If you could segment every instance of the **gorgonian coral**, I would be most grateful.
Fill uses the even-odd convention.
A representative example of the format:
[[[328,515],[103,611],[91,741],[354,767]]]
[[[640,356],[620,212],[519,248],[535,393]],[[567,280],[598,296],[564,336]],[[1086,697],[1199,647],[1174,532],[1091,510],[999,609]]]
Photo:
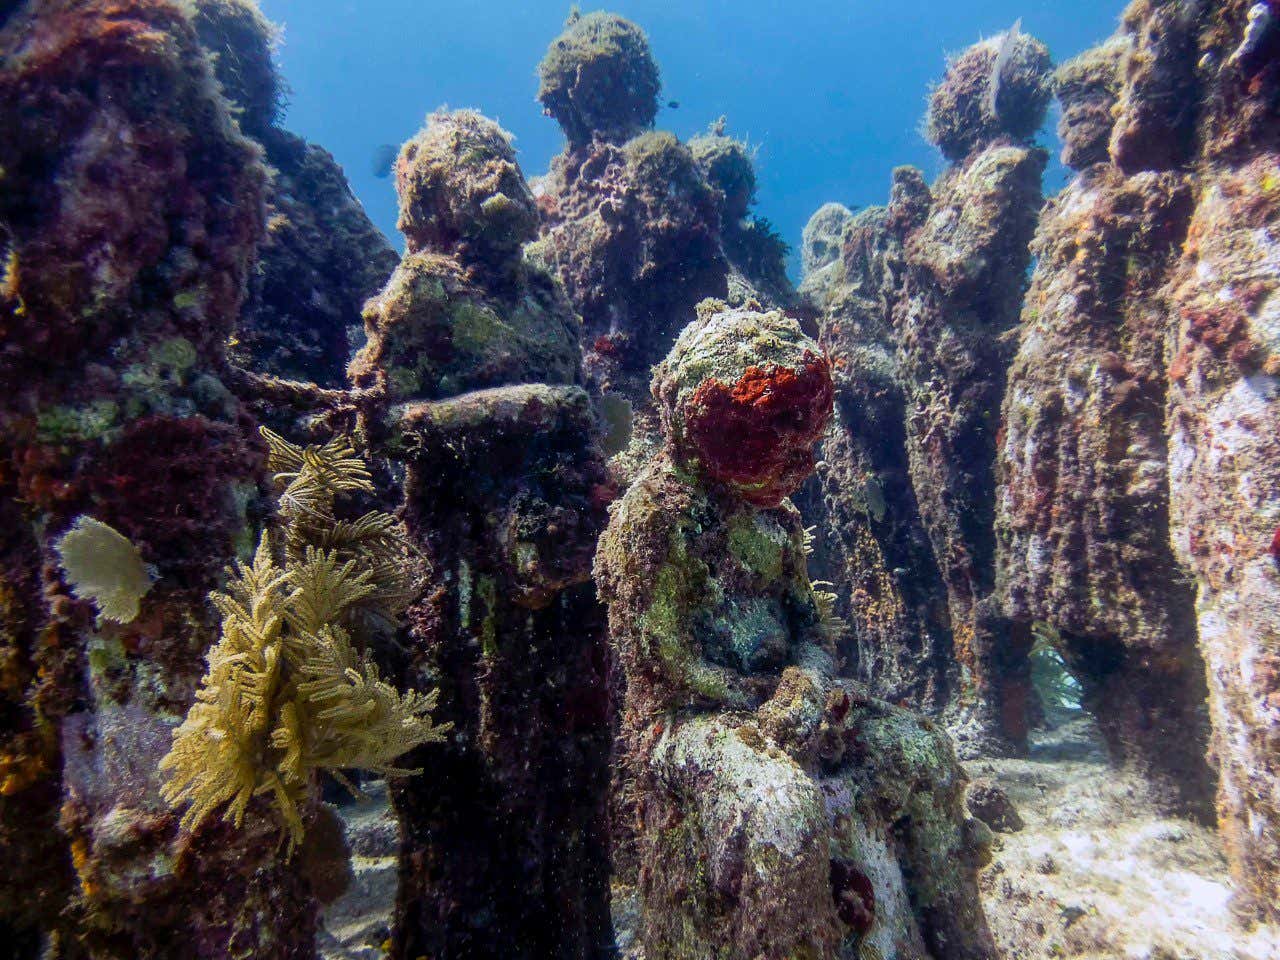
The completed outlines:
[[[357,632],[357,640],[367,642],[369,638],[361,635],[360,613],[393,622],[405,608],[412,595],[414,565],[400,522],[389,514],[374,509],[353,520],[339,519],[334,513],[335,499],[341,495],[371,494],[375,491],[368,471],[346,437],[338,436],[320,446],[298,447],[265,428],[261,432],[269,447],[268,464],[276,484],[282,488],[278,505],[283,524],[286,565],[302,565],[310,548],[332,552],[339,560],[355,560],[358,569],[368,572],[374,591],[354,603],[343,626]]]
[[[135,545],[112,527],[88,516],[81,516],[67,533],[57,542],[56,547],[70,587],[77,597],[93,600],[102,619],[119,623],[129,623],[138,615],[140,600],[151,588],[151,577]]]
[[[392,765],[396,757],[422,744],[440,740],[446,727],[431,723],[437,693],[400,692],[382,679],[368,652],[356,648],[371,613],[391,622],[400,614],[411,586],[402,535],[394,517],[374,511],[353,522],[334,518],[335,496],[370,489],[369,473],[344,437],[301,449],[264,429],[281,492],[285,565],[274,560],[270,534],[262,535],[253,563],[236,565],[226,589],[210,596],[222,616],[222,636],[208,655],[208,669],[191,710],[174,735],[173,747],[160,765],[169,777],[162,793],[171,804],[188,806],[181,824],[191,831],[224,806],[224,818],[240,826],[253,796],[268,794],[288,830],[291,848],[301,839],[316,772],[323,770],[340,779],[343,768],[360,768],[390,776],[414,773]]]

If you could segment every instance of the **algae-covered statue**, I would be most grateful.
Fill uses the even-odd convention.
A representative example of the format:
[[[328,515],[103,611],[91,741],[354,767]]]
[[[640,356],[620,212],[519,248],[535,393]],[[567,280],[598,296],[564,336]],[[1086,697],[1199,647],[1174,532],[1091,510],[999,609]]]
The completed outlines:
[[[433,587],[410,606],[398,672],[404,684],[440,688],[440,715],[456,725],[451,741],[405,763],[430,767],[432,777],[392,783],[392,796],[403,827],[399,900],[392,949],[395,957],[604,958],[610,940],[605,809],[609,740],[603,616],[590,583],[591,560],[611,493],[598,445],[595,412],[582,386],[577,317],[558,282],[526,258],[523,247],[537,232],[537,211],[506,131],[473,111],[438,113],[401,151],[395,174],[408,251],[384,290],[365,307],[368,342],[351,366],[351,377],[367,394],[362,430],[374,449],[404,465],[404,521],[410,541],[432,566]]]
[[[994,955],[973,878],[984,851],[980,828],[968,825],[960,809],[963,778],[944,734],[914,714],[871,698],[855,683],[837,679],[824,603],[806,575],[805,531],[788,497],[813,469],[812,449],[831,416],[832,385],[828,359],[784,314],[734,310],[709,300],[655,373],[652,390],[662,418],[664,445],[616,507],[597,556],[597,580],[609,611],[611,638],[626,679],[620,758],[628,777],[623,807],[634,819],[635,851],[617,860],[634,863],[648,960],[687,958],[987,957]]]
[[[923,526],[927,531],[947,593],[953,655],[958,674],[947,710],[948,723],[962,756],[1017,753],[1026,749],[1031,688],[1028,661],[1031,638],[1027,625],[1008,622],[996,591],[996,545],[991,532],[995,516],[998,414],[1013,348],[1005,334],[1017,326],[1031,256],[1029,250],[1042,200],[1042,177],[1048,154],[1032,142],[1051,98],[1050,57],[1043,43],[1015,28],[995,39],[978,43],[956,57],[931,95],[924,133],[952,164],[920,199],[927,202],[927,216],[905,237],[903,280],[892,310],[899,374],[905,386],[907,463]]]
[[[727,295],[729,266],[721,244],[720,207],[724,198],[707,178],[691,150],[670,133],[652,129],[658,110],[659,70],[644,32],[634,23],[613,13],[573,14],[539,66],[539,100],[565,133],[567,144],[535,187],[541,222],[540,237],[530,252],[559,277],[583,321],[580,332],[584,371],[590,386],[602,392],[613,409],[634,407],[634,434],[643,448],[658,430],[646,398],[649,369],[664,356],[699,300]]]

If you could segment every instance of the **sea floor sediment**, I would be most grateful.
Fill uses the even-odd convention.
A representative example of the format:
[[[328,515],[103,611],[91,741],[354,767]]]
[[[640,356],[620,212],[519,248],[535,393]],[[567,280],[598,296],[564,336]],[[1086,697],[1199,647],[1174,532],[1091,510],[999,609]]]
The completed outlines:
[[[983,901],[992,930],[1005,956],[1027,960],[1046,958],[1123,958],[1127,960],[1269,960],[1280,955],[1280,930],[1264,924],[1244,931],[1232,921],[1232,888],[1220,840],[1212,828],[1183,818],[1159,814],[1142,779],[1108,765],[1097,724],[1082,714],[1058,727],[1033,732],[1027,758],[981,758],[965,764],[971,778],[990,778],[1006,791],[1025,823],[1021,831],[997,833],[993,861],[981,874]]]

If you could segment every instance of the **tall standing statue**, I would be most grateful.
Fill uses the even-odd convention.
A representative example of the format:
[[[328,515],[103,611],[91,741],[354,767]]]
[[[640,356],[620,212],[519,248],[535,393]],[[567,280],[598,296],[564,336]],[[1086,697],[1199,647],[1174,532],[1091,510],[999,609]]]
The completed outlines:
[[[1031,142],[1043,119],[1050,95],[1050,59],[1045,46],[1016,27],[955,57],[930,99],[925,132],[952,164],[932,187],[926,219],[906,238],[904,281],[894,309],[900,372],[906,387],[906,438],[912,484],[947,592],[959,688],[950,725],[963,753],[1014,752],[1025,749],[1031,688],[1027,660],[1030,632],[1013,630],[997,597],[994,524],[999,413],[1013,346],[1005,335],[1017,325],[1030,261],[1030,245],[1042,200],[1041,180],[1048,156]]]
[[[441,688],[439,717],[455,723],[453,740],[403,764],[430,768],[430,776],[393,782],[392,797],[404,831],[393,956],[595,960],[609,949],[607,797],[609,737],[604,616],[589,582],[592,556],[612,493],[598,446],[596,414],[582,386],[577,318],[557,280],[527,260],[522,246],[537,233],[537,211],[505,130],[474,112],[438,113],[400,152],[395,171],[407,252],[386,286],[366,307],[368,342],[349,370],[364,395],[363,432],[375,450],[404,465],[404,520],[411,540],[432,567],[433,587],[412,605],[397,671],[407,684]]]

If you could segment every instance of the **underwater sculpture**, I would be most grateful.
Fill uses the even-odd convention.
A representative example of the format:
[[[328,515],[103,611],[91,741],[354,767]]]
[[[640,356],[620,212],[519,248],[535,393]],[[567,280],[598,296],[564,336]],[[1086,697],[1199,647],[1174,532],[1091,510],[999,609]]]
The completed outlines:
[[[921,517],[948,592],[954,655],[961,671],[949,726],[962,754],[1024,750],[1030,683],[1026,659],[1030,635],[1012,630],[995,593],[996,551],[993,531],[998,414],[1013,347],[1003,335],[1016,325],[1025,288],[1031,241],[1041,203],[1041,180],[1047,153],[1029,142],[1043,119],[1050,95],[1050,55],[1040,42],[1015,30],[967,49],[952,61],[930,100],[925,133],[953,164],[932,187],[926,219],[906,237],[902,287],[893,311],[900,375],[906,387],[906,431],[910,473]]]
[[[265,232],[230,351],[237,365],[259,374],[310,382],[328,388],[344,386],[346,365],[363,341],[361,310],[366,299],[381,288],[397,263],[397,254],[354,197],[341,168],[327,151],[281,128],[279,124],[283,87],[271,57],[278,31],[263,16],[254,0],[196,0],[193,20],[202,44],[210,51],[216,76],[244,134],[261,145],[269,168]],[[254,413],[270,422],[280,420],[280,411],[257,403]]]
[[[599,558],[631,683],[614,686],[588,571],[610,489],[581,368],[574,306],[526,246],[558,196],[582,216],[560,271],[568,281],[628,256],[645,267],[622,283],[660,322],[650,356],[666,351],[702,273],[659,262],[668,234],[715,239],[736,302],[778,300],[776,246],[751,247],[747,149],[718,131],[684,146],[649,131],[657,76],[639,34],[614,18],[578,18],[548,76],[548,106],[564,115],[572,154],[609,159],[595,181],[533,200],[499,128],[468,112],[436,116],[397,164],[409,254],[366,314],[370,343],[353,366],[354,392],[290,384],[324,420],[353,416],[379,454],[376,497],[405,493],[403,533],[382,513],[355,517],[285,492],[286,534],[227,583],[222,570],[250,556],[270,513],[267,473],[350,458],[347,450],[260,443],[255,421],[289,414],[266,390],[238,396],[255,370],[336,383],[357,304],[394,266],[326,155],[277,129],[267,25],[245,0],[45,0],[0,5],[0,378],[9,389],[0,400],[0,951],[20,958],[313,957],[316,909],[348,876],[338,821],[314,802],[310,770],[351,763],[429,770],[394,787],[405,830],[396,956],[609,957],[609,843],[622,879],[639,883],[651,956],[989,956],[973,876],[984,832],[960,813],[961,778],[939,730],[872,694],[938,709],[958,690],[941,572],[931,561],[907,468],[924,489],[940,461],[910,466],[900,428],[926,374],[974,388],[946,323],[923,323],[936,342],[897,352],[891,321],[906,289],[935,320],[967,298],[934,282],[993,265],[1009,281],[1023,252],[964,233],[985,216],[987,146],[1023,148],[1036,89],[1022,83],[1017,30],[960,71],[967,83],[943,91],[934,132],[959,165],[931,196],[918,173],[899,171],[889,207],[853,217],[836,210],[806,238],[839,417],[823,448],[830,534],[807,565],[842,570],[834,613],[851,621],[853,682],[833,679],[831,598],[808,582],[801,525],[780,500],[807,471],[825,394],[794,325],[777,314],[709,307],[660,376],[653,457]],[[1280,750],[1277,272],[1280,77],[1276,3],[1142,2],[1113,42],[1058,74],[1068,161],[1082,174],[1045,219],[1005,408],[995,593],[1017,630],[1050,622],[1115,750],[1183,808],[1203,799],[1197,666],[1177,617],[1194,617],[1205,666],[1221,817],[1243,917],[1275,917],[1280,871],[1276,758]],[[338,529],[394,548],[363,559],[384,583],[380,613],[338,563],[307,561]],[[618,807],[630,817],[606,832],[610,695],[626,693]],[[417,691],[439,688],[451,738],[396,761],[400,746],[429,739]],[[397,636],[390,621],[411,592],[395,582],[420,551],[436,572]],[[291,615],[283,660],[271,660],[273,633],[234,602],[237,591]],[[955,423],[930,403],[922,440],[985,441],[991,424]],[[247,679],[279,695],[249,723],[235,713],[256,699],[223,695]],[[983,783],[969,809],[1008,825],[1001,796]],[[602,280],[595,320],[636,319]],[[613,382],[642,393],[647,368],[638,360]],[[1019,720],[1020,665],[1010,664],[1012,712],[981,717]],[[218,766],[224,746],[268,760]],[[587,342],[596,371],[615,342]],[[289,276],[320,299],[284,297]],[[311,587],[285,597],[289,567]],[[1021,231],[1021,206],[999,228]]]
[[[576,341],[579,322],[556,280],[523,258],[523,244],[537,232],[537,213],[531,193],[515,160],[508,135],[492,122],[472,111],[433,114],[423,132],[403,147],[396,165],[396,184],[400,199],[399,227],[406,237],[407,252],[386,285],[365,307],[367,342],[350,365],[349,374],[357,388],[377,390],[388,402],[441,398],[480,388],[524,381],[572,385],[582,378]]]
[[[1195,578],[1200,649],[1207,669],[1213,754],[1218,762],[1218,817],[1244,912],[1280,922],[1280,316],[1280,18],[1274,4],[1234,2],[1217,5],[1191,41],[1203,52],[1200,75],[1202,112],[1197,119],[1196,201],[1181,259],[1171,276],[1173,332],[1168,411],[1171,536],[1177,556]],[[1153,38],[1174,36],[1176,31],[1159,29],[1164,11],[1152,11],[1144,24],[1136,6],[1127,24],[1138,40],[1129,60],[1160,74],[1170,67],[1158,48],[1153,58],[1138,58]],[[1138,140],[1137,123],[1123,106],[1112,149],[1123,131]]]
[[[1274,315],[1280,204],[1277,139],[1280,104],[1280,36],[1273,4],[1235,2],[1194,9],[1175,3],[1133,3],[1114,40],[1063,68],[1060,80],[1067,159],[1085,168],[1041,228],[1041,266],[1024,314],[1029,320],[1007,408],[1002,532],[1009,608],[1014,617],[1043,617],[1061,627],[1065,655],[1082,680],[1115,753],[1147,771],[1168,806],[1201,807],[1210,782],[1199,766],[1201,689],[1198,659],[1180,619],[1191,617],[1207,680],[1211,757],[1218,775],[1217,812],[1243,916],[1276,919],[1280,892],[1280,711],[1279,616],[1277,428],[1280,410]],[[1062,361],[1077,372],[1059,402],[1045,389]],[[1193,576],[1194,606],[1178,576],[1184,570]],[[1170,571],[1163,524],[1181,572]],[[1071,577],[1063,562],[1087,563]]]
[[[918,170],[903,167],[895,171],[889,205],[850,214],[842,208],[820,210],[806,230],[809,272],[801,289],[818,311],[819,340],[831,359],[836,401],[832,420],[823,438],[817,475],[796,498],[804,518],[815,526],[809,567],[815,578],[831,583],[835,614],[845,624],[836,649],[846,661],[842,672],[863,682],[874,695],[935,714],[948,705],[956,683],[946,589],[921,518],[909,474],[905,429],[906,403],[892,325],[894,305],[901,294],[906,236],[921,224],[928,209],[929,193]]]
[[[704,133],[689,139],[688,147],[707,181],[720,195],[719,215],[722,247],[730,268],[727,299],[732,306],[743,306],[750,302],[769,308],[794,306],[795,294],[786,272],[785,262],[789,248],[767,220],[749,211],[756,198],[756,177],[752,152],[746,142],[725,134],[726,122],[722,117]]]
[[[16,956],[37,955],[40,931],[69,955],[99,958],[220,957],[251,946],[255,958],[302,957],[310,949],[315,903],[308,870],[276,861],[276,832],[264,819],[241,833],[220,825],[192,834],[178,831],[179,815],[161,798],[158,762],[168,748],[173,721],[191,705],[219,620],[205,598],[239,550],[253,544],[265,461],[251,424],[226,386],[226,348],[263,226],[264,168],[226,110],[183,4],[161,0],[127,3],[45,0],[10,13],[0,34],[0,148],[0,238],[8,263],[0,296],[0,465],[4,520],[0,629],[0,781],[0,923]],[[127,624],[101,617],[92,600],[76,598],[56,546],[86,516],[131,542],[153,579]]]
[[[844,246],[844,234],[854,216],[853,212],[842,204],[829,201],[817,210],[810,218],[803,229],[801,247],[801,282],[798,292],[820,306],[829,298],[829,286],[837,269]]]
[[[802,511],[815,528],[814,570],[833,585],[837,614],[849,624],[842,648],[848,671],[882,695],[944,716],[964,755],[1024,749],[1030,697],[1028,624],[1012,625],[1003,615],[996,592],[995,506],[996,416],[1012,351],[1003,336],[1017,323],[1046,154],[1029,143],[1043,117],[1050,93],[1048,53],[1037,40],[1015,29],[960,53],[931,97],[925,132],[953,164],[931,189],[913,167],[895,170],[889,205],[853,215],[836,204],[820,209],[806,229],[804,297],[817,313],[821,341],[834,358],[837,412],[823,444],[818,480],[802,493]]]
[[[963,778],[944,733],[916,715],[869,697],[856,683],[836,679],[823,602],[808,580],[801,518],[785,498],[813,468],[812,450],[830,415],[832,388],[827,358],[791,319],[708,301],[655,372],[652,388],[663,422],[663,446],[615,507],[597,558],[597,581],[609,610],[610,638],[626,676],[620,746],[627,791],[622,807],[634,818],[633,882],[638,885],[647,958],[900,956],[991,957],[994,951],[977,896],[976,869],[985,851],[982,829],[962,813]]]
[[[1122,38],[1088,52],[1060,68],[1055,82],[1062,105],[1063,160],[1077,169],[1076,178],[1045,208],[1033,247],[1038,262],[1026,300],[1003,412],[998,518],[1001,592],[1010,618],[1025,625],[1037,620],[1053,627],[1057,647],[1083,687],[1085,705],[1097,718],[1114,759],[1140,770],[1153,783],[1153,799],[1163,807],[1205,817],[1211,810],[1212,782],[1207,760],[1204,665],[1197,650],[1193,592],[1174,556],[1169,537],[1169,489],[1165,419],[1170,302],[1163,289],[1184,240],[1193,200],[1188,175],[1176,170],[1139,170],[1127,175],[1108,160],[1107,148],[1129,43]]]
[[[641,28],[617,15],[602,12],[571,16],[562,35],[552,42],[541,65],[539,98],[548,114],[560,123],[568,142],[535,187],[543,226],[533,254],[558,275],[581,317],[584,370],[592,387],[635,409],[635,432],[643,449],[657,442],[658,427],[648,399],[648,369],[664,355],[698,302],[707,296],[726,296],[729,267],[721,247],[720,207],[724,197],[706,179],[693,154],[671,134],[651,129],[657,112],[658,69]]]
[[[456,726],[448,742],[402,759],[404,766],[430,766],[432,777],[392,782],[392,798],[403,829],[399,895],[392,951],[395,957],[605,958],[610,946],[606,809],[610,736],[603,611],[589,582],[594,545],[613,494],[598,445],[596,415],[581,382],[577,318],[557,281],[526,257],[522,246],[537,234],[537,212],[506,132],[477,113],[438,113],[402,150],[395,167],[407,253],[386,287],[365,309],[369,342],[352,364],[351,377],[363,390],[361,428],[372,449],[405,465],[403,518],[409,538],[433,569],[433,587],[412,604],[395,669],[408,688],[440,688],[439,718]]]

